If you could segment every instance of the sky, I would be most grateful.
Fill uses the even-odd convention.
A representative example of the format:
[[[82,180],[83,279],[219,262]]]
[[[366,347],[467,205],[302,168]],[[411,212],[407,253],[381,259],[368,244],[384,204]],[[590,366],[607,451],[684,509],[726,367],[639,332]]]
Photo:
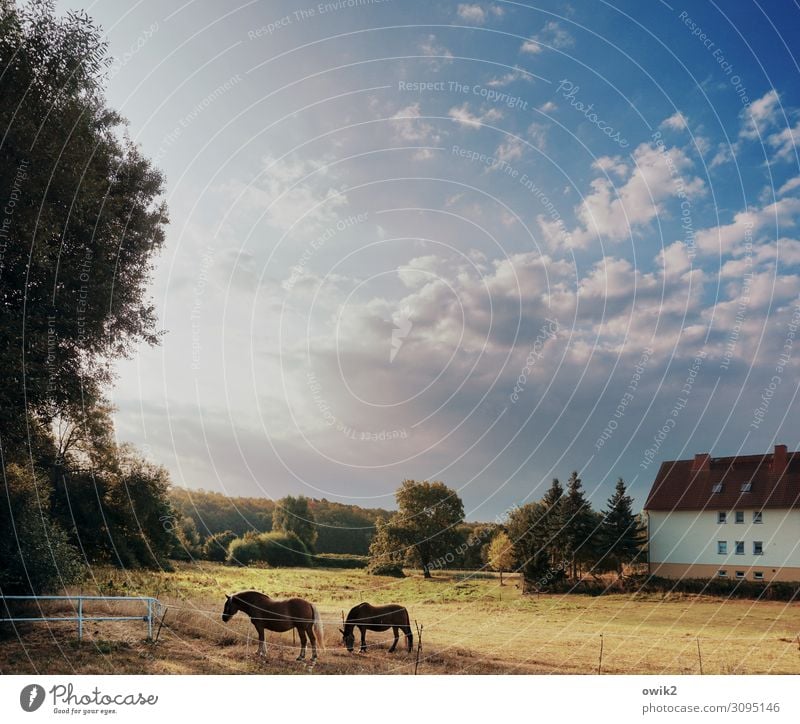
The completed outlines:
[[[128,134],[164,173],[171,221],[150,291],[165,333],[161,343],[119,363],[112,392],[118,435],[167,468],[176,485],[275,498],[296,494],[368,506],[394,507],[393,493],[404,478],[441,480],[460,492],[469,520],[501,519],[511,507],[540,497],[553,479],[578,470],[590,499],[600,509],[622,476],[640,508],[661,462],[708,452],[715,456],[769,452],[776,443],[800,447],[797,397],[800,354],[800,173],[796,143],[800,127],[798,8],[793,3],[635,2],[439,2],[428,0],[280,0],[220,3],[207,0],[69,1],[58,9],[83,8],[103,27],[113,60],[107,83],[108,101],[129,120]]]

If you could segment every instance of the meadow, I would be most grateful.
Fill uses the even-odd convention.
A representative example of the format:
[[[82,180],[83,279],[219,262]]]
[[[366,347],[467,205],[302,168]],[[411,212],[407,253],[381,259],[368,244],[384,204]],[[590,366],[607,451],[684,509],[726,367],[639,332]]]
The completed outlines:
[[[146,626],[141,622],[103,622],[87,625],[83,643],[78,643],[75,623],[25,624],[20,633],[0,640],[0,673],[177,673],[414,674],[417,650],[407,655],[402,637],[396,654],[387,654],[391,634],[368,634],[369,652],[350,654],[341,645],[338,630],[343,613],[362,600],[378,603],[397,602],[407,606],[412,619],[423,628],[418,674],[597,674],[602,640],[602,673],[689,674],[703,674],[800,674],[800,606],[781,602],[737,600],[684,594],[522,595],[515,578],[507,576],[503,587],[492,573],[438,571],[430,581],[414,573],[403,579],[374,577],[359,569],[278,569],[240,568],[205,562],[177,564],[174,572],[121,571],[109,568],[94,568],[94,581],[79,590],[87,594],[157,596],[168,608],[156,643],[145,642]],[[254,629],[241,613],[225,625],[220,619],[225,594],[253,587],[277,598],[300,596],[318,604],[325,626],[326,649],[314,667],[298,662],[291,634],[269,634],[267,659],[255,657]],[[111,610],[120,615],[128,604],[116,604]]]

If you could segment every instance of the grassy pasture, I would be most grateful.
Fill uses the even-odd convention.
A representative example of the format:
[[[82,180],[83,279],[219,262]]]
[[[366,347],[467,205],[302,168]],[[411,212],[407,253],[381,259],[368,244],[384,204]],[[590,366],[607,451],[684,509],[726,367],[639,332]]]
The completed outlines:
[[[433,580],[425,581],[419,574],[400,579],[373,577],[358,569],[271,569],[237,568],[204,562],[178,565],[172,574],[95,568],[95,581],[82,592],[110,595],[155,595],[169,607],[157,645],[145,643],[146,625],[142,622],[88,624],[83,644],[78,644],[75,623],[26,625],[20,635],[0,640],[0,673],[359,673],[413,674],[414,656],[405,654],[403,637],[397,654],[387,654],[391,634],[368,634],[368,654],[348,654],[339,644],[338,624],[349,607],[363,600],[402,603],[424,628],[419,673],[597,673],[601,633],[603,637],[603,673],[699,673],[698,640],[705,674],[800,673],[800,605],[779,602],[734,600],[692,595],[522,596],[513,577],[501,588],[493,575],[437,571]],[[318,604],[325,624],[326,651],[313,669],[297,662],[291,634],[269,634],[267,660],[255,658],[254,629],[241,613],[225,626],[220,617],[225,593],[253,588],[279,598],[300,595]],[[113,610],[121,615],[124,604],[117,604]]]

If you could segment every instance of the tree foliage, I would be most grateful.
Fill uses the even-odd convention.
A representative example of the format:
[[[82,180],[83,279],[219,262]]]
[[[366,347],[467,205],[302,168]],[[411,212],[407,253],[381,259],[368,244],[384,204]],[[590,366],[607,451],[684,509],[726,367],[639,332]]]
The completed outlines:
[[[639,518],[633,511],[633,500],[627,493],[624,480],[620,477],[616,484],[614,493],[608,500],[606,510],[602,518],[601,529],[602,547],[605,562],[622,576],[624,566],[634,561],[640,553],[645,542],[645,528],[641,523]]]
[[[390,549],[394,555],[402,555],[412,563],[420,566],[426,578],[430,578],[432,567],[444,567],[448,561],[453,560],[460,538],[458,527],[463,521],[464,515],[463,503],[456,493],[441,482],[405,480],[396,493],[398,510],[385,525],[385,529],[379,532],[386,540],[373,553],[380,555]]]
[[[313,552],[318,535],[316,521],[308,499],[303,496],[287,496],[277,502],[274,509],[272,522],[273,530],[295,534],[304,544],[307,550]]]
[[[102,35],[87,16],[78,12],[57,17],[52,0],[35,0],[22,7],[5,1],[0,7],[0,57],[4,69],[0,77],[0,126],[5,134],[0,145],[0,198],[8,210],[2,228],[3,255],[0,270],[0,366],[7,376],[0,390],[0,427],[8,438],[23,436],[25,416],[32,413],[46,420],[85,408],[85,399],[99,399],[102,386],[110,381],[112,360],[130,353],[140,342],[155,343],[158,337],[154,307],[145,295],[155,255],[163,243],[166,212],[161,199],[164,184],[160,174],[125,135],[123,119],[106,105],[101,80],[109,61]]]
[[[503,531],[499,531],[494,537],[489,545],[487,553],[487,560],[492,569],[500,573],[500,585],[503,585],[503,572],[511,570],[515,562],[515,556],[512,542],[507,533]]]
[[[0,491],[0,593],[8,595],[44,594],[76,582],[85,573],[78,550],[69,542],[67,534],[49,515],[51,486],[45,477],[35,475],[16,464],[9,464],[5,468]]]
[[[249,533],[230,542],[227,557],[228,562],[240,565],[247,565],[257,562],[262,562],[274,567],[287,566],[311,566],[311,558],[309,552],[301,539],[294,533],[271,532],[258,534]]]
[[[633,512],[633,501],[627,494],[624,483],[621,479],[617,482],[615,494],[609,499],[606,512],[602,514],[594,510],[584,494],[581,481],[577,473],[572,472],[565,492],[556,478],[540,501],[533,502],[514,510],[509,517],[507,528],[516,558],[516,566],[523,576],[527,589],[541,590],[555,587],[566,579],[576,583],[585,572],[594,575],[610,570],[621,571],[624,564],[634,561],[645,543],[641,521]]]

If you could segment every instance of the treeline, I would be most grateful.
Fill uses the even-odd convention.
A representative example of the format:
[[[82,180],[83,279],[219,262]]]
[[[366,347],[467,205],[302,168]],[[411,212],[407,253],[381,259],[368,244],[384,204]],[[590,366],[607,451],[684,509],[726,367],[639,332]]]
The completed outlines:
[[[388,519],[378,520],[376,535],[370,548],[370,571],[380,575],[403,575],[404,566],[421,567],[426,578],[437,568],[476,567],[483,566],[501,572],[510,571],[520,571],[528,589],[540,590],[554,587],[565,580],[578,580],[583,576],[615,571],[622,577],[624,568],[641,559],[645,540],[645,526],[633,510],[633,502],[622,479],[618,480],[614,493],[603,511],[595,511],[585,496],[581,480],[574,471],[569,479],[566,490],[556,478],[542,499],[514,509],[504,524],[465,526],[463,504],[456,492],[440,482],[404,481],[397,493],[398,510]]]
[[[381,509],[369,509],[333,502],[326,499],[307,499],[307,512],[297,512],[295,499],[290,497],[278,502],[265,498],[243,497],[230,497],[214,492],[176,488],[170,492],[171,501],[181,519],[190,518],[199,537],[199,542],[204,545],[209,538],[228,531],[238,538],[248,533],[269,533],[276,529],[274,519],[276,509],[280,509],[279,522],[286,516],[306,515],[315,528],[314,551],[320,553],[366,555],[373,536],[377,519],[381,517],[388,517],[389,512]]]

